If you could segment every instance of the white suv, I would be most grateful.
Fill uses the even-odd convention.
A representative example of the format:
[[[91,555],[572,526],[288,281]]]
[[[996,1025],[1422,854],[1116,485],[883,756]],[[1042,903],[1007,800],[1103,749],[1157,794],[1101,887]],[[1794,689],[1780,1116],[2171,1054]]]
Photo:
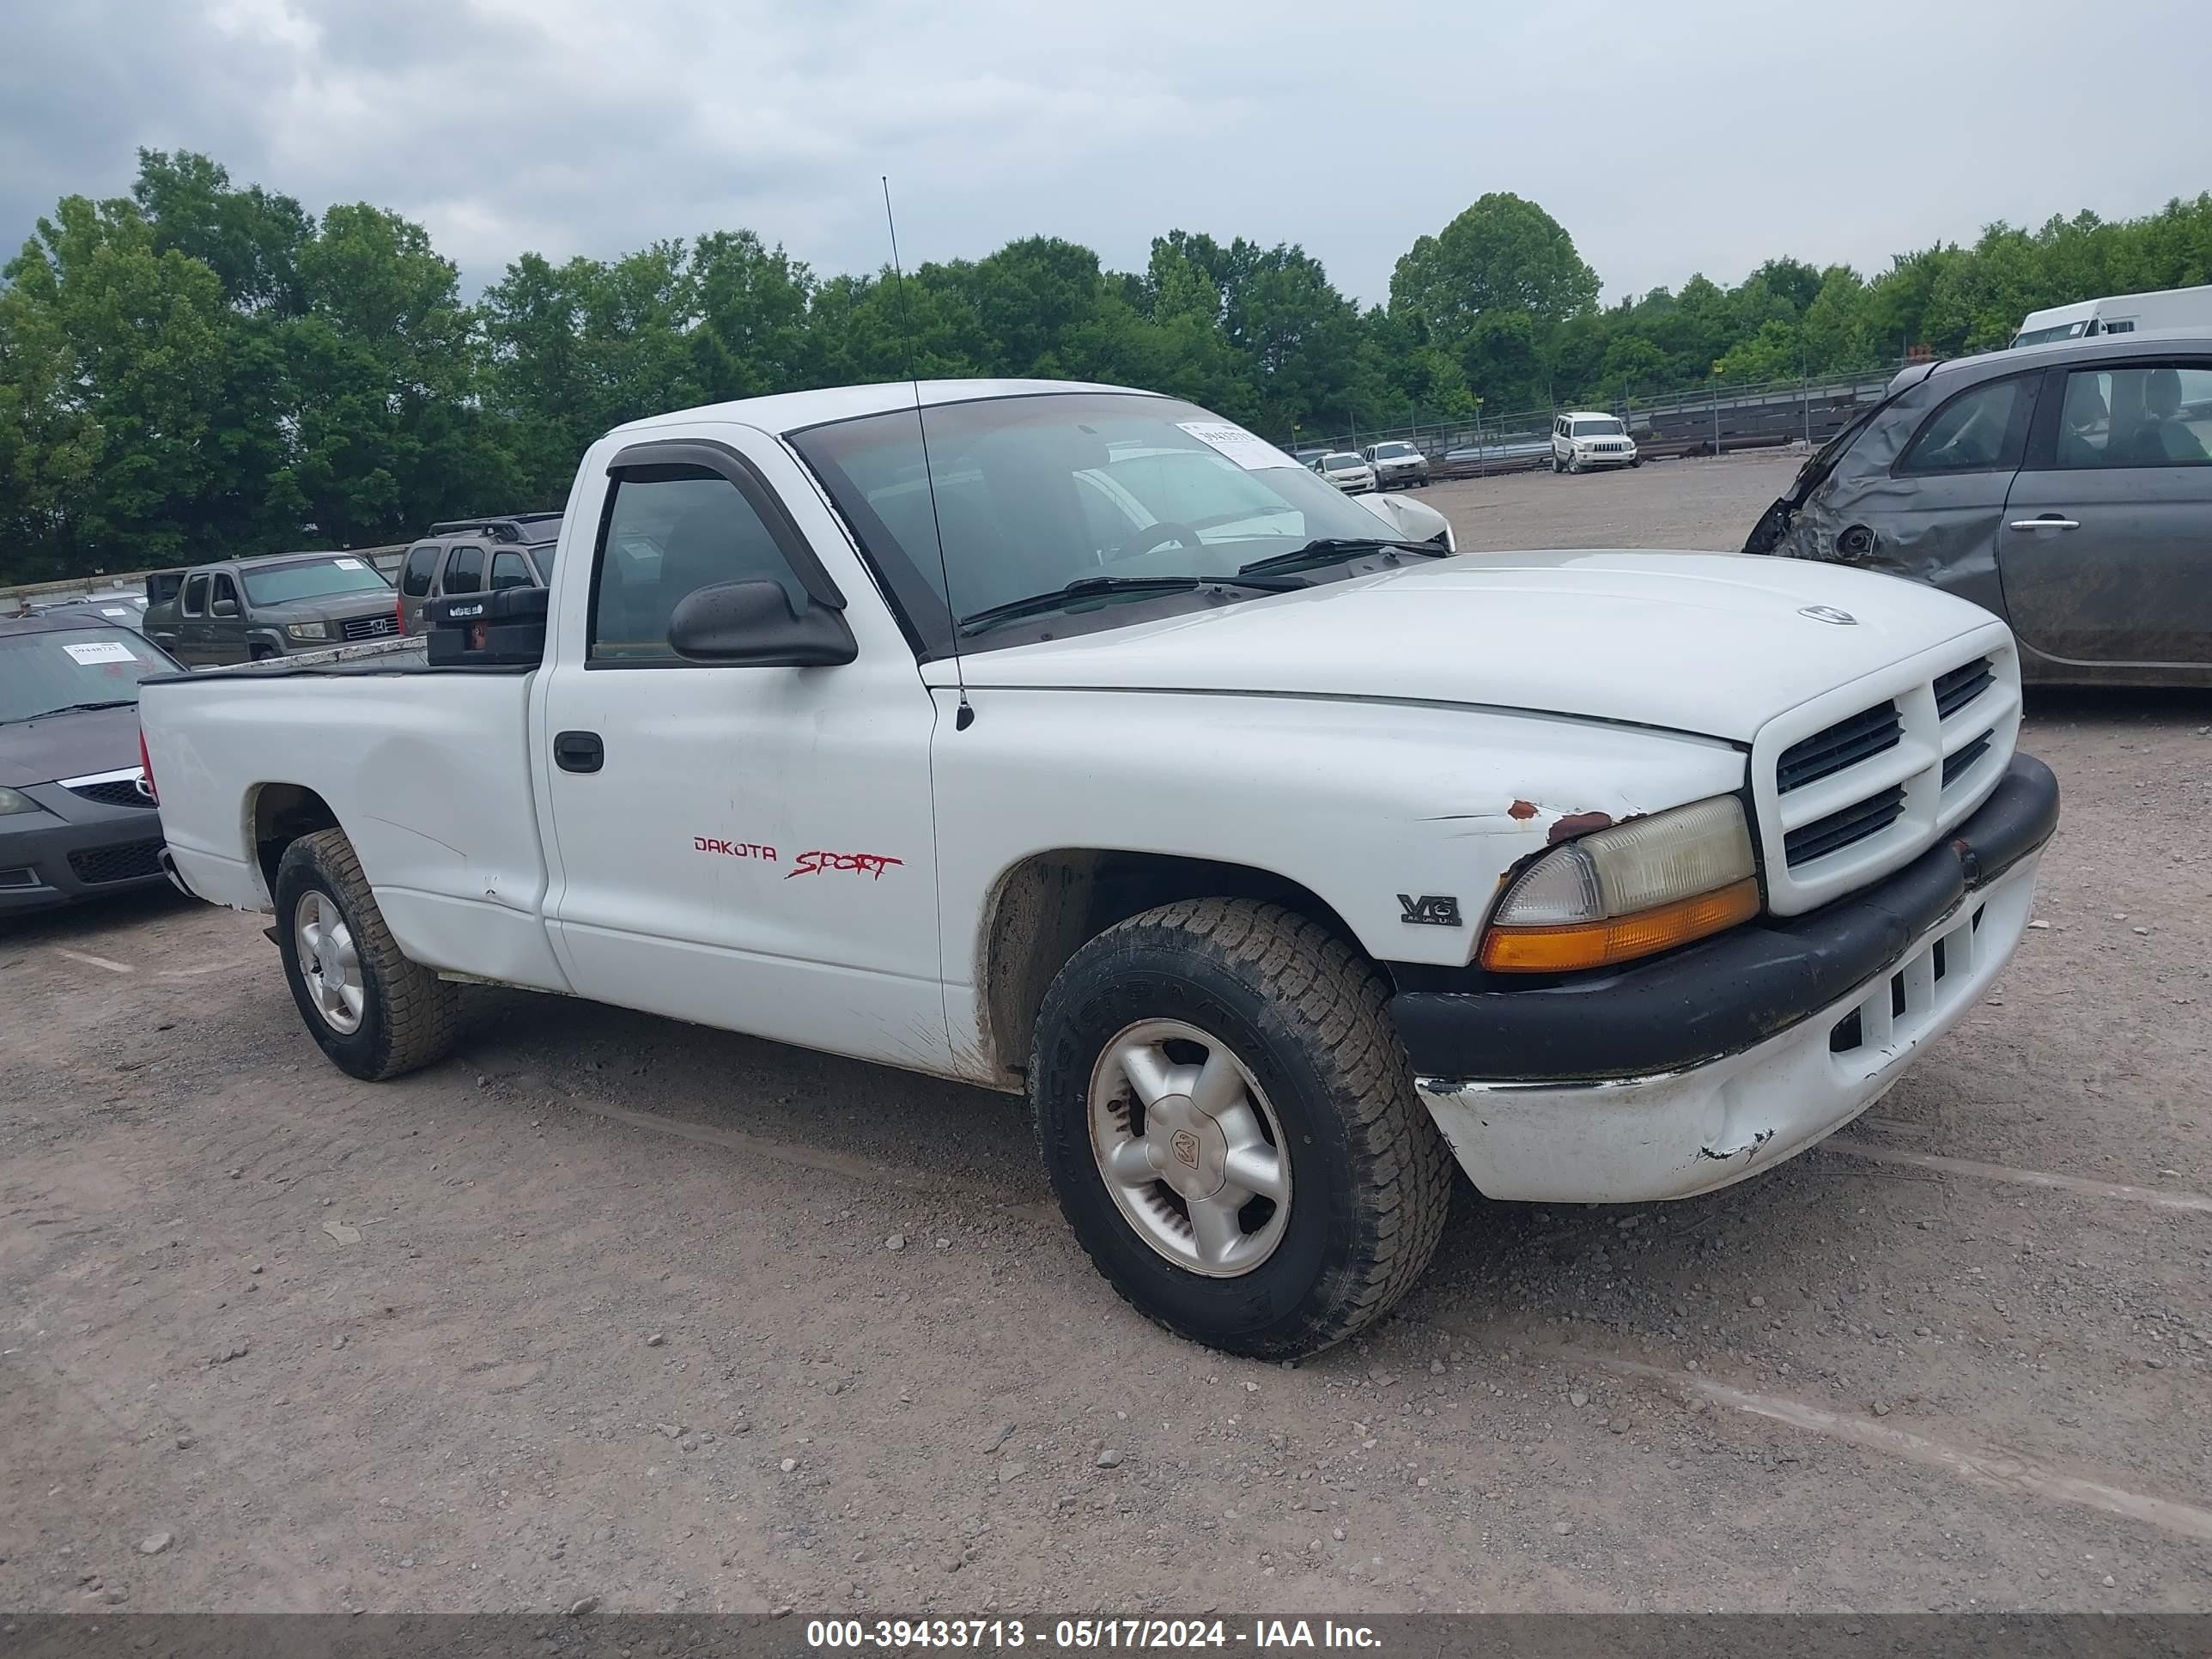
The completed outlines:
[[[1640,456],[1621,419],[1613,415],[1588,411],[1572,411],[1555,416],[1551,440],[1553,471],[1579,473],[1595,467],[1640,465]]]

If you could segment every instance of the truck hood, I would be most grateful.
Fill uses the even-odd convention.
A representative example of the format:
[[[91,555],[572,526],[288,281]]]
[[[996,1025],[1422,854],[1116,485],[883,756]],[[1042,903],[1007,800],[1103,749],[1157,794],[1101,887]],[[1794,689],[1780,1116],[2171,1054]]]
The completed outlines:
[[[963,659],[969,687],[1189,691],[1376,699],[1481,705],[1656,726],[1746,743],[1776,714],[1991,621],[1981,607],[1922,586],[1847,568],[1726,554],[1598,550],[1471,556],[1408,563],[1389,572],[1057,640],[974,653]],[[954,684],[954,664],[945,659],[927,665],[931,684]],[[1851,618],[1847,623],[1805,613],[1820,606]]]
[[[77,711],[0,726],[0,787],[21,787],[137,766],[139,720],[135,705],[115,708]]]

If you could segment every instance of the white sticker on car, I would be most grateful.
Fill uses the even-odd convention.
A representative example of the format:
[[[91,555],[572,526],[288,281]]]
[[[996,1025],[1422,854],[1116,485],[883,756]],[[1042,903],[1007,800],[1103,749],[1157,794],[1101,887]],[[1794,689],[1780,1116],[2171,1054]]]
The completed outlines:
[[[125,609],[118,607],[100,607],[101,614],[108,617],[118,618],[127,618],[129,613]]]
[[[1226,422],[1181,422],[1179,427],[1248,471],[1257,471],[1282,467],[1297,469],[1298,463],[1291,456],[1240,427]]]
[[[88,665],[100,663],[118,662],[128,663],[135,660],[132,653],[124,644],[110,641],[65,643],[62,647],[69,656],[80,665]]]
[[[341,557],[333,561],[335,568],[342,569],[356,570],[363,568],[362,562],[356,558]]]

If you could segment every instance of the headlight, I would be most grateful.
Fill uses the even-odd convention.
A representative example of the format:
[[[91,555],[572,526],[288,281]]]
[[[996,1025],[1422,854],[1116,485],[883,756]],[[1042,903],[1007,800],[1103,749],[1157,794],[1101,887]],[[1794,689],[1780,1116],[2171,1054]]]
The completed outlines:
[[[1757,915],[1760,905],[1751,842],[1741,802],[1729,795],[1628,822],[1562,844],[1538,858],[1511,883],[1494,909],[1480,951],[1480,965],[1493,971],[1556,973],[1601,966],[1646,956],[1730,927]]]
[[[38,803],[20,791],[10,787],[0,787],[0,817],[40,812],[44,810]]]
[[[332,635],[331,624],[326,621],[285,624],[284,630],[288,636],[301,641],[319,641],[330,639]]]

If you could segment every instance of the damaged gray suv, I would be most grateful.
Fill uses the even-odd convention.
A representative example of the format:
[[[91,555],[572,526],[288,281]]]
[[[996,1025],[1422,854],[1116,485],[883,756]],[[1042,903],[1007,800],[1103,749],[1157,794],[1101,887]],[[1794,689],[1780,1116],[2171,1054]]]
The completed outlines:
[[[1884,399],[1816,452],[1753,530],[1744,551],[1854,564],[1952,591],[2006,618],[2017,636],[2024,678],[2051,684],[2212,685],[2212,336],[2133,332],[1910,368],[1892,380]]]

